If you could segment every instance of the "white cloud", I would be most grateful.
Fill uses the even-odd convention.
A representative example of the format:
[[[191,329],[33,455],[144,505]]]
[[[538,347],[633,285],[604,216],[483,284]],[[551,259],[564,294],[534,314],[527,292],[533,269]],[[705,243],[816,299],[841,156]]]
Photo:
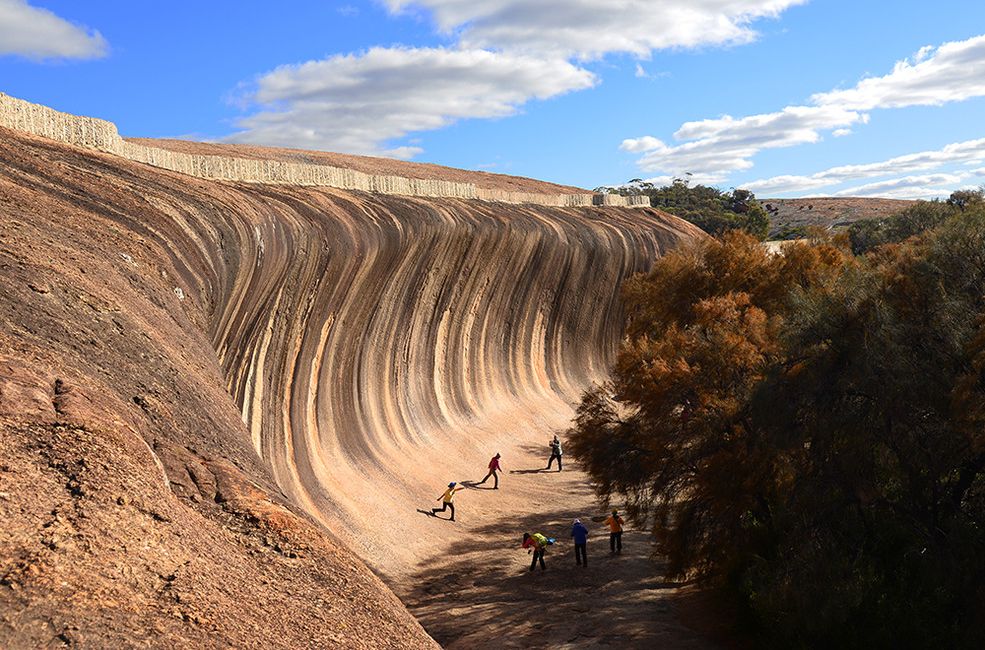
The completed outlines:
[[[70,23],[47,10],[29,5],[27,0],[0,0],[0,55],[18,55],[33,59],[68,58],[90,59],[105,56],[109,47],[99,32]]]
[[[919,105],[938,105],[985,95],[985,35],[963,41],[923,48],[910,60],[897,62],[892,72],[884,76],[864,79],[852,88],[813,95],[811,106],[789,106],[780,111],[737,118],[729,116],[684,123],[674,135],[677,145],[667,145],[652,136],[624,140],[621,148],[632,153],[643,153],[637,162],[641,170],[676,175],[689,171],[708,177],[727,179],[730,173],[752,168],[755,155],[764,150],[818,142],[828,130],[835,138],[850,135],[852,126],[868,123],[871,110]],[[795,186],[791,177],[784,177],[776,185],[786,187]],[[819,187],[813,178],[804,181],[804,189]]]
[[[963,41],[946,43],[936,48],[928,46],[923,48],[914,56],[913,61],[903,60],[896,63],[892,72],[884,76],[864,79],[851,89],[833,91],[814,95],[811,100],[818,105],[836,105],[848,109],[865,111],[877,108],[897,108],[921,105],[937,105],[985,96],[985,34]]]
[[[763,149],[778,148],[819,141],[821,131],[848,124],[865,123],[868,115],[835,107],[814,107],[792,106],[775,113],[755,115],[739,119],[728,116],[712,120],[705,120],[685,123],[674,135],[675,139],[686,141],[682,144],[671,146],[651,136],[624,140],[619,148],[632,153],[644,153],[637,163],[641,170],[649,172],[669,172],[672,176],[688,172],[707,177],[723,180],[732,172],[751,168],[753,156]]]
[[[671,77],[670,73],[666,71],[662,71],[654,73],[648,72],[638,61],[635,65],[635,69],[634,76],[637,78],[654,80],[664,78]]]
[[[259,105],[262,110],[239,121],[240,132],[228,137],[227,141],[321,149],[408,158],[421,152],[419,147],[386,148],[386,142],[413,132],[440,128],[465,118],[496,118],[515,114],[523,104],[532,99],[544,100],[570,91],[592,87],[597,81],[593,74],[562,59],[544,59],[491,51],[432,48],[374,48],[362,54],[341,55],[297,65],[283,66],[261,76],[247,99]]]
[[[762,196],[767,197],[796,192],[804,192],[832,185],[829,180],[816,179],[810,176],[788,175],[781,175],[766,179],[762,179],[746,183],[742,183],[741,187]]]
[[[949,144],[939,149],[908,154],[877,162],[864,164],[836,166],[808,176],[779,176],[755,181],[743,184],[743,188],[765,195],[807,191],[876,177],[931,171],[945,166],[958,164],[975,165],[985,161],[985,138]]]
[[[906,176],[852,187],[835,192],[835,196],[882,197],[889,198],[925,198],[930,192],[930,196],[946,196],[969,178],[969,174],[936,173],[927,175],[913,176]],[[950,188],[941,192],[940,188]]]
[[[446,33],[457,35],[463,48],[493,48],[591,60],[609,53],[627,53],[646,58],[653,50],[746,43],[757,37],[751,26],[756,20],[775,17],[791,6],[803,4],[805,0],[614,0],[474,0],[383,0],[395,12],[417,7],[430,11],[439,28]]]
[[[982,169],[968,172],[944,173],[900,177],[854,187],[847,188],[835,193],[836,196],[850,196],[907,199],[924,199],[943,198],[958,190],[976,189],[984,177]]]
[[[756,37],[751,25],[758,19],[778,16],[784,10],[807,0],[667,0],[658,3],[644,0],[483,0],[379,0],[393,12],[424,10],[455,44],[446,48],[374,48],[363,54],[337,55],[323,60],[279,68],[260,77],[246,101],[259,109],[238,122],[239,131],[226,140],[406,157],[420,153],[420,147],[387,148],[387,142],[414,132],[436,129],[466,118],[494,118],[512,115],[526,102],[595,86],[596,76],[571,61],[597,58],[609,53],[631,53],[645,59],[655,49],[743,43]],[[638,64],[636,75],[652,79],[665,74],[650,74]],[[350,13],[346,4],[339,11]]]

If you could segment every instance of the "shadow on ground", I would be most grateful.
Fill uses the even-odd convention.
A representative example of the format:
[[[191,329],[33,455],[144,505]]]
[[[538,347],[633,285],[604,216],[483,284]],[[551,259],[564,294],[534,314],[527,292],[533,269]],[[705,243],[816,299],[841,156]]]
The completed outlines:
[[[674,610],[679,584],[662,580],[662,565],[653,558],[649,534],[638,531],[626,531],[622,555],[610,555],[605,526],[589,523],[588,568],[576,566],[570,532],[573,517],[580,517],[586,524],[594,514],[560,509],[548,517],[539,514],[504,518],[474,530],[467,543],[450,543],[441,556],[415,574],[412,587],[400,596],[426,629],[444,648],[587,648],[606,647],[629,648],[706,648],[714,645],[684,627]],[[546,554],[547,571],[529,571],[530,557],[520,546],[523,532],[540,532],[559,541]]]

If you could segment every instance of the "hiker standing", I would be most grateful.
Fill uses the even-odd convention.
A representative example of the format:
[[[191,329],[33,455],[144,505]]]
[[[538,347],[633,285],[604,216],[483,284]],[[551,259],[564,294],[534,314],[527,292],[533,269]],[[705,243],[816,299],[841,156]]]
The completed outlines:
[[[490,476],[494,478],[494,485],[493,489],[498,489],[498,471],[501,471],[500,460],[500,455],[498,452],[490,461],[488,465],[488,474],[478,483],[475,485],[483,485]]]
[[[451,514],[450,521],[455,521],[455,509],[452,502],[455,493],[466,488],[460,487],[456,487],[456,482],[450,482],[445,492],[435,500],[442,500],[442,508],[433,508],[431,512],[434,516],[439,512],[443,512],[447,509],[449,509]]]
[[[555,459],[558,461],[558,472],[562,471],[562,450],[560,441],[556,435],[555,435],[549,444],[551,451],[551,455],[546,469],[550,470]]]
[[[574,540],[575,553],[576,557],[576,563],[587,568],[587,543],[588,529],[577,517],[574,521],[571,536]]]
[[[605,523],[609,525],[610,531],[610,552],[616,552],[621,553],[622,547],[621,539],[623,531],[624,520],[618,514],[618,510],[613,510],[611,515],[607,518]]]
[[[533,555],[530,569],[531,573],[535,568],[538,560],[542,571],[546,569],[544,558],[545,551],[550,542],[547,538],[540,533],[535,533],[532,535],[528,533],[524,533],[523,538],[522,548],[528,549],[528,553]]]

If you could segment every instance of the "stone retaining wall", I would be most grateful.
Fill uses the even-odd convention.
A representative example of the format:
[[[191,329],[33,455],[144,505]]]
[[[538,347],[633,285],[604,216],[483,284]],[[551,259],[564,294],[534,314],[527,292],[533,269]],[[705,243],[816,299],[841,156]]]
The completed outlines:
[[[200,178],[257,183],[321,186],[407,196],[464,198],[519,204],[527,203],[554,206],[606,206],[647,207],[649,203],[647,197],[626,197],[609,194],[550,194],[515,192],[481,188],[472,183],[368,174],[350,169],[332,166],[182,153],[132,143],[121,138],[115,125],[107,120],[72,115],[0,93],[0,126],[25,132],[65,143],[110,153],[138,162]]]

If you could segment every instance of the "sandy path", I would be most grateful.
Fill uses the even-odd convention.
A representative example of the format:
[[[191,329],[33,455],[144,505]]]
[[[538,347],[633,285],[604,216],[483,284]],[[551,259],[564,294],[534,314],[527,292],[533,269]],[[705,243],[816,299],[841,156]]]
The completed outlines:
[[[447,648],[591,648],[600,647],[643,648],[710,648],[716,645],[679,621],[675,603],[678,585],[664,582],[646,531],[627,530],[622,555],[610,555],[606,525],[589,519],[602,517],[586,477],[570,459],[563,472],[541,471],[547,460],[547,432],[542,446],[521,442],[501,450],[506,473],[501,478],[499,491],[490,489],[492,481],[456,495],[456,522],[419,515],[426,528],[440,530],[444,541],[408,575],[391,581],[402,600],[436,640]],[[541,532],[558,540],[546,555],[547,571],[529,572],[530,557],[518,546],[523,532]],[[580,517],[589,528],[588,569],[575,565],[570,530],[573,518]],[[470,478],[479,481],[485,473],[479,466]]]

